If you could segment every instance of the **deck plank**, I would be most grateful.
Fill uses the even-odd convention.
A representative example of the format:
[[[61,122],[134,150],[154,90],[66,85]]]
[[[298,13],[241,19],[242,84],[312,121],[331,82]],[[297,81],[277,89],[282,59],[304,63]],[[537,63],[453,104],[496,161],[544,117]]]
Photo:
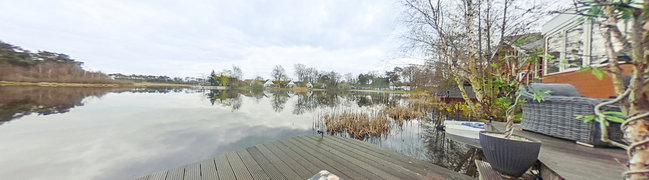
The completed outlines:
[[[248,151],[244,150],[236,153],[238,154],[241,159],[254,180],[269,180],[270,178],[257,162],[255,161]]]
[[[274,147],[266,144],[259,146],[260,150],[265,149],[269,152],[273,154],[282,161],[290,168],[299,175],[301,179],[304,179],[313,176],[314,173],[315,175],[315,172],[313,173],[308,170],[287,155],[283,153]]]
[[[454,179],[471,179],[470,177],[442,168],[438,166],[397,153],[366,142],[334,136],[299,136],[274,141],[250,147],[240,151],[227,153],[225,155],[166,171],[157,172],[140,178],[147,179],[191,180],[196,179],[228,179],[257,180],[282,179],[303,179],[308,178],[321,170],[327,170],[344,179],[416,179],[429,178]]]
[[[219,179],[218,173],[216,168],[215,161],[214,159],[209,159],[200,163],[201,171],[201,179],[206,180]]]
[[[148,175],[144,176],[138,177],[134,180],[148,180],[148,178],[152,175]]]
[[[198,163],[194,164],[192,164],[188,165],[185,169],[184,180],[201,180],[200,168],[200,164]]]
[[[225,180],[236,179],[236,178],[233,171],[231,166],[230,163],[225,155],[222,155],[214,159],[216,167],[216,169],[218,173],[218,178],[221,179]]]
[[[267,159],[262,154],[255,146],[247,148],[247,150],[253,158],[267,174],[270,178],[274,180],[279,179],[288,179],[283,175],[282,175],[278,169]]]
[[[504,179],[501,175],[491,168],[490,164],[486,162],[478,160],[475,160],[475,163],[477,167],[479,174],[479,180],[499,180]]]
[[[380,158],[385,159],[393,163],[422,175],[426,174],[425,168],[417,166],[411,161],[407,159],[404,159],[395,155],[385,152],[377,152],[376,150],[372,150],[372,148],[365,145],[360,141],[356,140],[352,140],[348,141],[338,137],[334,136],[329,136],[325,138],[327,138],[338,142],[344,145],[357,150],[358,151]]]
[[[295,152],[301,157],[313,164],[319,169],[322,170],[326,170],[335,174],[340,177],[344,179],[355,179],[351,177],[360,177],[361,175],[357,173],[349,171],[347,171],[341,167],[335,167],[326,163],[323,161],[313,156],[300,148],[289,142],[284,141],[287,139],[284,139],[277,142],[281,144]]]
[[[167,177],[164,179],[169,180],[183,180],[184,178],[184,173],[185,169],[184,167],[180,167],[178,168],[172,169],[168,171]]]
[[[380,147],[376,145],[365,142],[359,140],[334,136],[328,136],[335,140],[346,141],[350,146],[354,146],[368,150],[373,154],[379,155],[392,160],[394,160],[401,165],[406,168],[417,171],[420,171],[422,175],[427,176],[440,176],[447,179],[475,179],[470,177],[448,169],[417,159],[409,157],[405,155],[389,150]]]
[[[282,154],[277,156],[283,157],[287,157],[292,159],[306,169],[311,175],[318,173],[321,169],[318,168],[313,164],[307,160],[298,155],[297,153],[287,148],[283,144],[277,142],[273,142],[265,144],[265,146],[269,147],[270,150],[277,154],[279,153]]]
[[[334,141],[347,148],[348,149],[352,149],[359,153],[365,154],[370,159],[381,159],[397,166],[407,170],[406,172],[414,172],[419,176],[423,176],[427,173],[424,168],[419,168],[415,166],[410,162],[405,162],[399,158],[395,156],[387,156],[383,154],[377,153],[366,148],[367,147],[362,146],[357,142],[350,142],[341,140],[336,137],[329,136],[324,138],[328,140]]]
[[[275,155],[262,145],[256,145],[258,146],[254,146],[266,157],[286,178],[291,179],[296,179],[305,178],[303,177],[302,177],[296,172],[287,164]]]
[[[298,141],[294,138],[287,138],[289,139],[284,139],[288,142],[292,143],[299,148],[314,156],[316,158],[332,166],[346,174],[347,174],[353,179],[370,179],[372,178],[366,176],[361,173],[357,172],[356,169],[353,169],[353,166],[349,166],[345,164],[340,162],[340,158],[335,160],[330,157],[323,154],[323,153],[316,150],[312,148],[307,147],[300,142]]]
[[[331,148],[335,150],[339,151],[349,157],[354,157],[358,160],[362,162],[363,164],[367,164],[379,169],[389,174],[397,177],[401,179],[419,179],[423,177],[417,173],[404,168],[393,163],[377,157],[372,156],[357,149],[351,149],[339,143],[328,138],[324,138],[313,136],[307,138],[310,138],[316,141],[320,141],[327,144]]]
[[[168,172],[168,170],[166,170],[162,171],[156,172],[150,175],[148,179],[149,180],[165,180]]]
[[[237,180],[253,180],[253,178],[248,170],[239,156],[236,152],[230,152],[225,155],[230,163],[231,166]]]
[[[341,160],[338,162],[344,163],[347,161],[346,165],[350,168],[359,173],[372,179],[400,179],[400,178],[382,171],[370,164],[364,163],[357,159],[342,153],[337,150],[333,149],[326,144],[321,143],[323,142],[318,142],[313,139],[307,138],[304,135],[295,139],[302,142],[306,146],[320,151],[327,156],[327,155],[331,158],[335,160]]]

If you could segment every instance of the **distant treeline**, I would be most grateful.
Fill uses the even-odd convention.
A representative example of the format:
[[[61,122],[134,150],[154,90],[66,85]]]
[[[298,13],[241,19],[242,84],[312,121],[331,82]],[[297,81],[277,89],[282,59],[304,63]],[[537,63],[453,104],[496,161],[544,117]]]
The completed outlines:
[[[16,46],[0,41],[0,81],[33,82],[49,82],[72,83],[121,83],[112,79],[106,75],[100,72],[91,72],[84,70],[81,66],[84,62],[77,61],[65,54],[46,51],[31,52]]]
[[[219,72],[212,70],[206,81],[206,85],[235,87],[248,86],[276,87],[285,88],[299,87],[336,90],[361,89],[378,89],[409,90],[417,88],[428,89],[443,87],[453,86],[447,66],[436,62],[428,62],[422,65],[412,64],[400,67],[395,67],[391,70],[383,72],[373,71],[355,74],[351,73],[341,74],[334,71],[327,71],[319,70],[314,67],[309,67],[303,64],[294,64],[294,75],[295,79],[290,78],[289,75],[281,65],[276,65],[272,70],[269,79],[259,76],[253,79],[242,79],[243,73],[241,69],[237,66],[233,64],[232,69],[224,69]]]
[[[201,78],[187,77],[183,78],[177,77],[162,76],[146,75],[136,75],[134,74],[130,75],[126,75],[119,73],[115,73],[113,74],[108,74],[108,76],[116,80],[135,82],[144,82],[161,83],[165,83],[188,84],[197,84],[202,83],[206,80]]]

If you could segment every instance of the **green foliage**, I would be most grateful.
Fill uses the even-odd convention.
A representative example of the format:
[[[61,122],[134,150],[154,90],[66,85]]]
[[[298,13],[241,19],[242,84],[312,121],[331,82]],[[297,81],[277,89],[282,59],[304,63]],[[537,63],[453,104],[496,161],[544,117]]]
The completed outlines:
[[[591,66],[586,66],[588,67],[584,67],[578,70],[578,72],[589,71],[591,71],[593,75],[595,75],[599,80],[603,80],[605,76],[605,72],[604,71],[601,67]]]
[[[41,63],[48,62],[63,63],[70,64],[74,64],[80,67],[84,63],[73,59],[67,54],[51,52],[47,51],[29,52],[31,51],[23,49],[21,47],[12,45],[11,44],[0,41],[0,62],[7,62],[11,64],[26,67],[35,65]]]
[[[610,125],[609,124],[608,121],[619,123],[622,123],[626,120],[623,118],[627,116],[623,112],[613,111],[607,111],[602,113],[606,116],[604,116],[607,121],[603,121],[599,116],[595,115],[576,115],[576,118],[584,120],[584,123],[589,123],[593,121],[595,121],[601,123],[606,126]]]
[[[274,85],[276,85],[278,87],[286,87],[286,85],[291,81],[274,80],[276,81],[272,81]]]
[[[629,20],[633,18],[634,5],[639,5],[640,3],[634,0],[622,0],[614,2],[617,3],[609,7],[612,8],[614,14],[620,19]],[[596,18],[601,17],[605,17],[606,15],[603,8],[608,7],[610,4],[602,4],[593,0],[589,0],[591,1],[586,1],[586,7],[579,10],[582,13],[586,14],[588,19]]]
[[[361,73],[361,74],[358,75],[358,83],[361,85],[366,85],[368,84],[370,79],[372,78],[369,74],[367,75]]]
[[[505,109],[506,109],[514,103],[514,99],[507,97],[498,97],[495,102],[494,105],[499,108],[504,110]]]
[[[255,81],[257,80],[253,81],[252,86],[251,84],[251,89],[253,92],[257,92],[264,91],[265,87],[262,85],[264,84],[259,81]]]
[[[545,101],[545,96],[550,94],[551,93],[553,92],[550,90],[534,90],[533,88],[532,92],[533,90],[533,100],[537,100],[535,101],[540,102]]]
[[[549,60],[551,61],[555,59],[553,55],[547,54],[541,54],[537,56],[537,57]]]
[[[229,76],[221,75],[218,77],[219,83],[222,86],[227,86],[229,82]]]
[[[219,85],[217,83],[217,80],[218,82],[216,74],[214,70],[213,69],[210,75],[210,76],[207,77],[208,81],[211,86],[215,86]]]

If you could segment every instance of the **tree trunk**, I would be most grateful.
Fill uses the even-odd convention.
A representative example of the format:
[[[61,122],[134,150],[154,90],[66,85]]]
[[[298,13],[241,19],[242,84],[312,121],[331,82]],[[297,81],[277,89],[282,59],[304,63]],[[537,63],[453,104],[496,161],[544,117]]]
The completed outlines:
[[[618,95],[617,101],[620,101],[622,112],[626,112],[628,116],[626,120],[621,126],[625,139],[630,144],[628,146],[613,142],[610,143],[626,148],[629,156],[628,170],[624,174],[624,179],[649,179],[649,99],[647,73],[649,69],[649,1],[644,0],[642,7],[629,8],[616,5],[605,5],[605,13],[608,23],[604,40],[606,44],[607,53],[608,57],[611,61],[610,65],[614,73],[612,74],[616,92]],[[620,51],[615,51],[612,38],[623,43],[623,50],[630,48],[633,65],[631,80],[628,87],[624,87],[620,77],[614,72],[621,72],[617,65],[617,56]],[[632,10],[632,26],[630,35],[622,35],[619,31],[619,25],[615,23],[617,22],[618,12],[614,8],[627,8]],[[605,119],[599,108],[603,105],[599,105],[596,111],[601,119]],[[606,134],[602,134],[602,141],[610,141]],[[607,4],[611,1],[599,1],[593,5],[601,4]],[[606,128],[601,122],[600,125],[605,133]],[[622,93],[623,88],[626,90]]]

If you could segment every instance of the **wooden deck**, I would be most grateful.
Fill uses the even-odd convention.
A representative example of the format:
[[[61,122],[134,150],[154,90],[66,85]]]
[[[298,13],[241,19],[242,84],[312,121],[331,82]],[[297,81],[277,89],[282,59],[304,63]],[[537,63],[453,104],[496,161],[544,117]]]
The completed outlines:
[[[625,167],[617,161],[623,163],[627,162],[626,152],[622,149],[616,148],[593,148],[577,144],[573,141],[556,138],[528,131],[516,130],[515,134],[540,140],[542,144],[538,159],[544,165],[553,171],[558,175],[565,179],[573,180],[586,179],[600,179],[604,180],[621,179],[621,175]],[[504,123],[494,122],[494,127],[499,130],[504,129]]]
[[[474,179],[472,178],[427,162],[405,156],[362,141],[334,136],[315,136],[311,135],[288,138],[254,146],[237,152],[231,152],[221,156],[201,162],[169,170],[165,170],[137,178],[141,180],[162,180],[239,179],[251,180],[266,179],[307,179],[322,170],[327,170],[345,179]]]
[[[476,160],[474,161],[479,173],[479,175],[478,179],[481,180],[505,180],[509,179],[526,180],[534,180],[535,176],[528,171],[528,172],[522,175],[522,177],[514,178],[508,177],[510,176],[505,176],[493,169],[489,163],[480,160]]]

